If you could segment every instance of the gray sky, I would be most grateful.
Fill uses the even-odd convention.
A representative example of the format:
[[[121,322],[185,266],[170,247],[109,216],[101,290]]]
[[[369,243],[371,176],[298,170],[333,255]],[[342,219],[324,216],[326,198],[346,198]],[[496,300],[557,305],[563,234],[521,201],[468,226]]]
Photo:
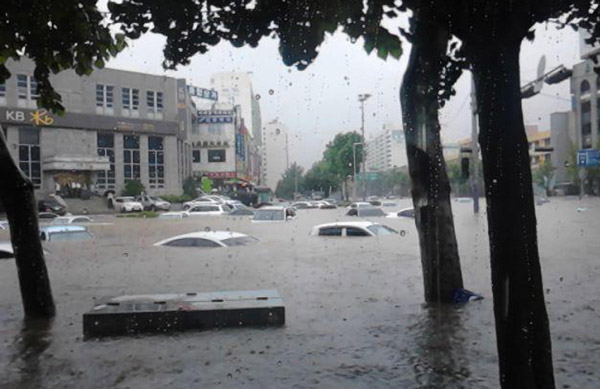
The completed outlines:
[[[406,66],[410,45],[405,42],[403,46],[404,52],[400,60],[390,59],[383,61],[374,54],[367,55],[360,40],[353,45],[341,32],[328,37],[321,47],[319,56],[305,71],[298,71],[283,64],[278,52],[278,42],[274,39],[263,39],[257,48],[235,48],[227,43],[220,44],[206,54],[193,57],[190,65],[166,73],[161,67],[164,37],[148,34],[130,43],[127,49],[109,63],[109,67],[185,78],[196,86],[209,86],[210,74],[221,71],[252,71],[254,92],[259,93],[263,124],[276,118],[289,128],[294,141],[290,147],[291,158],[307,168],[321,158],[325,146],[337,133],[360,129],[360,111],[357,97],[359,93],[369,93],[373,96],[366,102],[365,123],[367,137],[380,131],[384,125],[400,128],[401,116],[399,97],[400,80]],[[521,54],[521,74],[523,83],[536,77],[537,64],[541,54],[546,54],[547,70],[561,63],[570,66],[579,61],[578,35],[570,29],[557,31],[553,26],[539,25],[534,43],[524,42]],[[451,142],[469,136],[471,123],[469,106],[470,74],[466,72],[456,84],[457,93],[441,112],[441,120],[444,142]],[[524,101],[525,120],[527,124],[538,124],[541,130],[549,129],[549,116],[551,112],[570,109],[569,83],[566,81],[557,86],[545,86],[541,94]]]

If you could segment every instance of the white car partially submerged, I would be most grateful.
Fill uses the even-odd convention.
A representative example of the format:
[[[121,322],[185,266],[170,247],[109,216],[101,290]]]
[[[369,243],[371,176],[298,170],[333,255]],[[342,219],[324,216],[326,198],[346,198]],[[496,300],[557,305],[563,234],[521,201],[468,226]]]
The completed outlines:
[[[154,244],[154,246],[177,247],[192,247],[211,248],[224,247],[241,246],[251,244],[258,242],[258,239],[241,233],[229,231],[200,231],[176,236],[163,240]]]
[[[285,222],[296,218],[296,213],[294,208],[285,206],[266,206],[256,210],[251,220],[253,223],[276,222]]]
[[[380,236],[396,234],[399,232],[387,226],[380,224],[367,221],[349,221],[347,222],[340,222],[328,223],[315,226],[311,229],[310,235],[315,236],[346,236],[359,237]]]
[[[183,211],[188,214],[187,215],[191,217],[206,216],[220,216],[229,214],[232,210],[232,208],[226,204],[222,204],[212,203],[206,202],[208,203],[198,203],[189,208],[187,211]]]
[[[186,210],[196,205],[204,203],[212,203],[220,205],[225,204],[229,202],[236,201],[229,198],[229,197],[217,195],[203,195],[193,200],[183,203],[183,209]]]
[[[119,212],[143,212],[143,205],[139,202],[135,201],[134,197],[124,196],[114,198],[113,202],[115,210]]]
[[[170,220],[175,219],[184,219],[189,217],[188,213],[186,212],[167,212],[159,214],[158,219],[166,219]]]
[[[388,213],[386,217],[389,218],[410,218],[414,219],[415,217],[415,212],[413,207],[409,207],[411,208],[406,208],[390,213]]]
[[[5,242],[0,242],[0,259],[7,259],[12,258],[14,257],[14,253],[12,245],[13,244],[9,241]]]
[[[54,218],[50,224],[55,225],[65,225],[76,224],[81,225],[90,224],[94,222],[95,221],[91,218],[87,216],[61,216]]]
[[[373,205],[371,203],[367,202],[354,202],[347,206],[347,209],[351,209],[366,208],[373,207]]]

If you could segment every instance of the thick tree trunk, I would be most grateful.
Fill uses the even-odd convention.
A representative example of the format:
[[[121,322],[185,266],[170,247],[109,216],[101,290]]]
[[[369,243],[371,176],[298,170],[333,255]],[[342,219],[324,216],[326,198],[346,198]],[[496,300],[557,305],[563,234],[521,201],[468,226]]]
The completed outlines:
[[[39,232],[36,201],[32,182],[27,178],[23,174],[15,164],[8,150],[2,131],[0,131],[0,200],[4,206],[10,226],[12,245],[13,245],[23,304],[24,312],[26,317],[53,317],[55,313],[55,306],[53,300]]]
[[[409,172],[412,183],[412,194],[415,211],[415,219],[420,241],[421,257],[426,302],[450,302],[456,289],[463,287],[463,283],[450,200],[450,187],[443,156],[438,117],[439,104],[437,97],[440,76],[446,53],[449,35],[447,30],[434,24],[425,18],[416,21],[409,63],[401,87],[401,99]]]
[[[477,49],[472,59],[478,101],[480,130],[479,139],[482,152],[486,194],[495,318],[501,382],[502,388],[554,388],[550,332],[544,298],[537,243],[534,201],[528,145],[523,120],[520,91],[519,62],[520,40],[513,43],[494,43]]]

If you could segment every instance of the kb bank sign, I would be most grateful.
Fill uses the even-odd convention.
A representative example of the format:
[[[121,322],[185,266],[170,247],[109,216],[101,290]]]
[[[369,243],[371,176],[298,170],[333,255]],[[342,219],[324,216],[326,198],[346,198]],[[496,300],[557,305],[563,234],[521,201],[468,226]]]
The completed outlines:
[[[3,121],[15,123],[25,123],[32,124],[38,126],[49,126],[53,124],[55,120],[48,111],[42,109],[38,110],[17,110],[5,109],[3,116],[2,114]]]

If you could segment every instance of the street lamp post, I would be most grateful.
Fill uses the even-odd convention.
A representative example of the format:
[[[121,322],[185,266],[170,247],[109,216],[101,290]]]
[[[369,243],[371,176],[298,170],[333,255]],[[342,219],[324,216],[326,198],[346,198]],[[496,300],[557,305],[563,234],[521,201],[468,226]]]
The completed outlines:
[[[366,182],[365,178],[366,168],[366,146],[365,148],[366,142],[365,136],[364,117],[364,103],[367,99],[371,97],[371,95],[367,93],[363,94],[359,94],[358,98],[361,105],[361,132],[363,144],[362,153],[362,159],[361,168],[362,176],[363,180],[362,181],[363,201],[367,200],[366,199]]]

